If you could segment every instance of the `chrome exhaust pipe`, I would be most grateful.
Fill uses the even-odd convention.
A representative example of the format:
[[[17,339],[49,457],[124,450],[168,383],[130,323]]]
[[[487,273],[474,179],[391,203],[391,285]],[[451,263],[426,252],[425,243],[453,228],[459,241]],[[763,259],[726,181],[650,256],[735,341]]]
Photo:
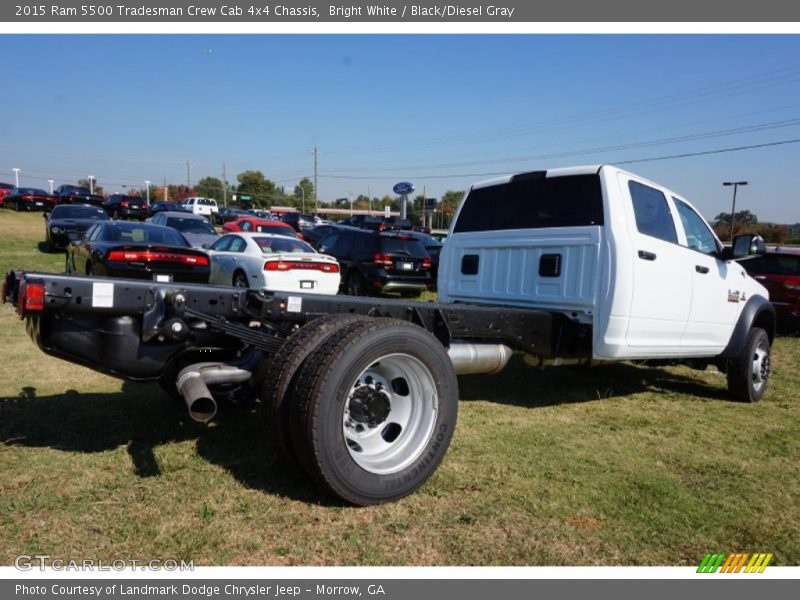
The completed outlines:
[[[184,368],[179,374],[176,380],[176,386],[185,402],[191,418],[199,423],[205,423],[211,420],[217,413],[217,403],[207,385],[222,384],[243,383],[249,380],[253,375],[250,371],[222,363],[198,363]]]
[[[456,375],[475,374],[492,374],[500,372],[507,364],[513,354],[513,349],[503,344],[452,343],[447,351],[453,366]]]

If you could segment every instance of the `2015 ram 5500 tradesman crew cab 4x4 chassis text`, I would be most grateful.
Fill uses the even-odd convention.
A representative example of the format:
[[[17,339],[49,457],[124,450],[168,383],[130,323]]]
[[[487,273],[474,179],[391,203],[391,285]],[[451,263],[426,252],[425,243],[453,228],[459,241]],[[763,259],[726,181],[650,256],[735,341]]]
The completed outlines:
[[[279,293],[259,290],[21,272],[8,273],[3,298],[15,302],[32,338],[46,353],[133,381],[157,380],[168,391],[183,398],[196,421],[214,417],[217,401],[228,395],[258,397],[264,405],[266,434],[278,449],[299,462],[324,489],[356,505],[394,500],[412,492],[433,473],[446,452],[455,426],[458,400],[457,374],[498,372],[516,351],[535,361],[649,360],[659,364],[686,361],[697,367],[714,365],[726,373],[731,396],[748,402],[759,401],[768,384],[775,316],[766,291],[733,258],[763,251],[763,241],[751,236],[738,238],[733,248],[724,248],[692,205],[677,193],[611,165],[532,172],[475,184],[459,208],[440,257],[439,302]]]

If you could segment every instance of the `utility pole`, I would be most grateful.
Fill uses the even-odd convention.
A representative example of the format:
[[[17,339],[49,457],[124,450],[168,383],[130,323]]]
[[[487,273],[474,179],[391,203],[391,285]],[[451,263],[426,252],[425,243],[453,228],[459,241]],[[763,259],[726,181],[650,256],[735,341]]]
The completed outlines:
[[[368,206],[369,214],[372,215],[371,198],[371,189],[369,185],[368,187],[368,195],[367,193],[368,201]]]
[[[164,175],[163,182],[163,190],[164,202],[168,202],[168,191],[166,182],[166,178]]]
[[[227,194],[226,171],[226,164],[224,160],[223,162],[223,176],[222,180],[223,188],[223,206],[227,206]]]
[[[150,202],[150,182],[149,180],[145,180],[146,192],[146,202],[149,206]]]
[[[731,215],[730,224],[730,241],[733,242],[734,227],[735,215],[736,195],[738,186],[743,186],[748,185],[747,181],[730,181],[726,182],[723,182],[723,186],[733,186],[733,198]]]
[[[315,214],[318,214],[318,147],[315,145],[313,149],[314,163],[314,192],[315,210]]]

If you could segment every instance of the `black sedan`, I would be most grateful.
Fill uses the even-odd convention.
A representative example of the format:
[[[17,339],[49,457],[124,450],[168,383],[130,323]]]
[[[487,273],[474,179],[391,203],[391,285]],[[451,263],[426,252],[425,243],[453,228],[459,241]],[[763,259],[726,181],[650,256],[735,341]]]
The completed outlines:
[[[72,274],[83,274],[125,278],[198,283],[207,283],[210,270],[208,255],[201,251],[192,249],[186,239],[177,231],[169,227],[129,221],[102,221],[88,229],[83,239],[71,243],[67,249],[66,272]]]
[[[92,192],[91,188],[67,184],[59,186],[54,192],[59,204],[89,204],[97,206],[101,206],[104,201],[103,197]]]
[[[108,216],[101,208],[85,205],[58,205],[50,212],[44,212],[45,224],[45,247],[48,252],[58,249],[66,248],[70,242],[80,240],[87,229],[98,222],[110,220]]]
[[[230,207],[224,207],[219,209],[218,213],[214,217],[216,224],[224,224],[228,222],[234,222],[243,218],[252,217],[253,213],[240,208]]]
[[[145,219],[150,215],[150,209],[145,199],[140,196],[132,196],[120,194],[112,194],[106,200],[102,206],[106,213],[114,219],[122,219],[126,218]]]
[[[49,210],[57,204],[57,199],[43,190],[38,188],[15,187],[7,194],[3,196],[3,204],[4,208],[11,208],[17,211],[24,210]]]

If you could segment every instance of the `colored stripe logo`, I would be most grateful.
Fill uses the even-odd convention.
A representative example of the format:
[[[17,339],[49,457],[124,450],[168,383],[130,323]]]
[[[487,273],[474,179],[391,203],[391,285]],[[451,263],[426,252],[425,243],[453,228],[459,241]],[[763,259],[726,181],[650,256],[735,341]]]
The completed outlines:
[[[767,566],[773,558],[773,553],[723,553],[706,553],[696,572],[699,573],[763,573]]]

